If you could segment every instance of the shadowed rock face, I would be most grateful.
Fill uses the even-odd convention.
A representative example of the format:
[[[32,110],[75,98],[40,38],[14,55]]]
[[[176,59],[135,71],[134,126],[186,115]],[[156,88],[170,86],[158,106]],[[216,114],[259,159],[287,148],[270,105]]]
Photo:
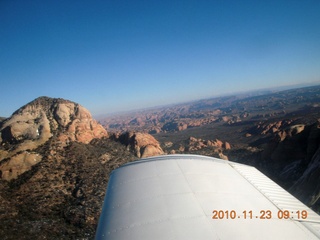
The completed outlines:
[[[2,179],[9,180],[18,176],[31,168],[31,166],[37,163],[41,160],[41,156],[37,156],[32,159],[29,157],[34,155],[33,150],[47,142],[54,135],[61,144],[61,146],[66,146],[69,142],[74,141],[85,143],[89,143],[92,139],[109,136],[105,129],[93,119],[89,111],[77,103],[62,99],[44,97],[40,97],[22,107],[12,114],[12,116],[1,123],[0,134],[0,143],[4,146],[6,150],[0,150],[0,168]]]
[[[318,120],[316,123],[310,124],[296,124],[289,126],[280,127],[278,131],[273,133],[273,137],[263,144],[264,150],[261,155],[261,159],[257,163],[258,166],[286,188],[295,196],[309,206],[311,206],[317,211],[319,211],[320,201],[320,123]],[[279,132],[285,133],[280,138]]]
[[[320,122],[316,122],[318,123],[314,124],[307,129],[308,133],[305,140],[307,144],[305,157],[301,163],[303,165],[307,167],[303,173],[291,188],[290,190],[298,196],[303,201],[309,205],[313,205],[319,208],[320,204]]]
[[[303,174],[293,186],[290,190],[295,193],[299,196],[300,196],[300,199],[307,203],[309,205],[315,205],[318,201],[318,205],[320,205],[319,203],[320,195],[320,146],[317,151],[314,155],[311,161],[308,165],[307,168]]]

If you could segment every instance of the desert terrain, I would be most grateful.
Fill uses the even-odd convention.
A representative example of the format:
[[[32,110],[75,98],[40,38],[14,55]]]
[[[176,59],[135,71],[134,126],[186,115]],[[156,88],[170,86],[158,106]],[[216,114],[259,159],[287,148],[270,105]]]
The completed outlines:
[[[267,91],[207,99],[187,103],[149,109],[101,118],[94,119],[89,111],[79,104],[71,101],[59,98],[40,97],[16,110],[10,118],[2,118],[0,124],[0,239],[93,239],[102,207],[103,200],[111,171],[128,162],[145,157],[167,154],[201,154],[255,166],[261,171],[316,211],[320,212],[320,117],[320,86],[313,86],[282,91]]]

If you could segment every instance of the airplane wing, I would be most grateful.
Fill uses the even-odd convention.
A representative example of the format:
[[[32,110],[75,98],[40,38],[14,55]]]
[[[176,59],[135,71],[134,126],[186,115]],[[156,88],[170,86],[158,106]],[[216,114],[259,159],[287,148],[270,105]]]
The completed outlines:
[[[96,234],[96,240],[122,240],[126,239],[135,240],[179,240],[246,239],[320,239],[320,216],[313,211],[259,171],[254,167],[210,157],[194,155],[167,155],[143,159],[126,164],[112,172],[109,182]]]

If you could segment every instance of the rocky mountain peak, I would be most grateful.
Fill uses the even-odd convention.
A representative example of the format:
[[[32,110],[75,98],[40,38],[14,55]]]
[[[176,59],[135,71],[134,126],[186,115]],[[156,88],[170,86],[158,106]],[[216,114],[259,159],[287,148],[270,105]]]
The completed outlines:
[[[58,98],[40,97],[23,106],[13,113],[11,117],[2,122],[0,128],[0,143],[7,150],[0,150],[0,170],[3,178],[8,180],[16,177],[31,168],[31,166],[41,161],[41,156],[35,155],[32,151],[53,137],[59,142],[61,146],[66,146],[69,142],[74,141],[84,143],[88,143],[95,138],[108,137],[107,131],[98,123],[93,119],[89,111],[79,104],[71,101]],[[2,160],[6,160],[4,164]]]
[[[36,99],[20,108],[12,114],[12,116],[4,121],[0,129],[1,135],[0,141],[6,143],[18,143],[22,141],[29,140],[36,142],[44,142],[54,135],[59,137],[62,140],[68,140],[86,143],[97,137],[107,136],[106,130],[92,118],[90,112],[79,104],[59,98],[40,97]]]

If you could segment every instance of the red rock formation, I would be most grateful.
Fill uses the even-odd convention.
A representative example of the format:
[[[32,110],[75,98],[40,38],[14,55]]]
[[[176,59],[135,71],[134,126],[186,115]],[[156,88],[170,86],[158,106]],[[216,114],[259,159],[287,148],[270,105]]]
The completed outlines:
[[[127,132],[120,135],[119,140],[122,144],[124,144],[131,150],[136,154],[136,156],[143,158],[153,156],[160,155],[164,154],[163,150],[162,150],[158,141],[152,136],[150,134],[144,133]]]
[[[230,143],[226,142],[223,144],[223,147],[227,150],[231,149],[231,147]]]
[[[76,103],[67,100],[44,97],[40,97],[20,108],[9,118],[4,121],[0,129],[0,143],[3,145],[13,145],[15,149],[8,151],[4,150],[0,150],[0,170],[2,173],[2,178],[9,180],[18,176],[31,168],[35,164],[42,160],[42,156],[35,155],[32,151],[41,145],[45,144],[50,138],[54,137],[61,142],[61,146],[65,146],[71,141],[76,141],[84,143],[88,143],[95,138],[107,137],[108,135],[106,130],[92,118],[90,112],[80,105]],[[5,163],[1,163],[4,158],[10,158]]]
[[[206,140],[198,139],[194,137],[190,136],[192,137],[189,137],[189,144],[187,150],[190,151],[201,150],[199,149],[210,147],[215,147],[219,149],[221,149],[223,148],[227,150],[227,149],[231,149],[231,147],[230,143],[226,142],[225,143],[218,139],[212,140]]]
[[[72,108],[68,115],[67,119],[73,119],[66,122],[68,126],[64,132],[61,132],[59,138],[63,141],[67,140],[72,141],[76,141],[85,143],[89,143],[93,138],[99,138],[104,137],[108,135],[105,129],[93,119],[92,119],[91,115],[88,110],[79,105],[77,111],[73,113]],[[76,108],[75,104],[73,108]]]
[[[162,130],[163,131],[169,132],[178,131],[182,131],[186,129],[187,129],[188,125],[186,123],[174,121],[170,121],[172,122],[167,122],[167,123],[163,125]]]

